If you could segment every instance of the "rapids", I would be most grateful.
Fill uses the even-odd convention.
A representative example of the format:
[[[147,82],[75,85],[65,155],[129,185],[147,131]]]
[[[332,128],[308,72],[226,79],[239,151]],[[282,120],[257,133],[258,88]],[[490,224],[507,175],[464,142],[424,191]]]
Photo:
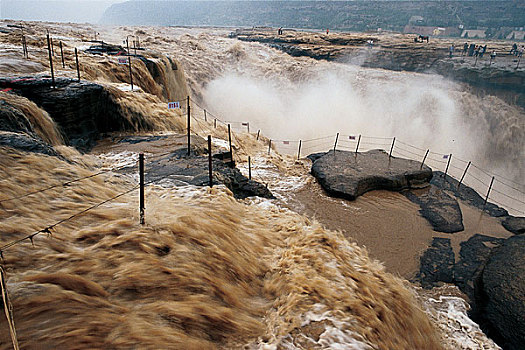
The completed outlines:
[[[386,137],[396,136],[412,144],[463,157],[514,179],[523,175],[523,111],[496,98],[481,99],[461,85],[433,76],[361,68],[343,63],[331,63],[292,57],[260,44],[236,42],[222,29],[97,27],[104,41],[119,43],[127,36],[140,35],[142,45],[154,51],[150,57],[158,69],[153,70],[141,59],[136,64],[138,92],[122,91],[121,84],[129,82],[125,70],[112,57],[81,54],[82,78],[105,84],[127,115],[139,115],[155,125],[154,132],[169,135],[184,131],[184,111],[166,111],[166,101],[182,100],[191,91],[193,112],[199,120],[193,130],[202,136],[213,132],[216,148],[226,144],[227,128],[203,121],[201,105],[229,121],[250,122],[252,133],[234,133],[236,159],[245,173],[247,154],[256,161],[255,176],[276,192],[277,200],[251,199],[238,202],[227,188],[176,187],[168,181],[146,186],[146,225],[138,223],[137,176],[123,175],[119,168],[136,166],[136,152],[145,151],[148,158],[164,152],[163,147],[134,145],[130,150],[103,144],[91,154],[81,154],[64,144],[57,127],[45,112],[28,100],[1,93],[1,99],[23,110],[35,133],[54,146],[61,157],[53,157],[0,148],[0,238],[2,245],[52,225],[49,236],[43,232],[14,246],[4,252],[4,263],[20,348],[39,348],[250,349],[498,349],[466,315],[466,306],[455,289],[427,295],[399,276],[410,277],[431,233],[412,205],[394,195],[372,195],[359,202],[345,205],[344,214],[361,211],[356,227],[343,231],[330,217],[328,197],[303,190],[315,187],[307,177],[309,161],[278,153],[266,154],[269,138],[297,140],[341,132]],[[19,51],[0,56],[1,74],[43,73],[47,63],[42,37],[45,28],[62,37],[68,50],[82,45],[94,28],[89,25],[26,24],[31,60],[24,60]],[[410,235],[415,243],[408,258],[390,253],[388,258],[378,249],[384,229],[394,238],[404,228],[377,226],[369,219],[385,210],[396,208],[413,219]],[[0,349],[11,348],[6,318],[0,317]],[[75,78],[74,64],[69,59],[65,69],[58,68],[57,75]],[[4,35],[0,41],[3,48],[15,48],[19,37]],[[361,246],[375,229],[377,240],[369,243],[371,255]],[[66,187],[61,183],[80,178],[86,178]],[[49,187],[46,191],[22,197],[26,193]],[[253,131],[261,128],[263,135],[258,141]],[[13,62],[19,62],[22,68],[14,73]],[[325,206],[325,212],[317,211],[311,205]],[[396,267],[395,259],[409,261]],[[331,205],[344,207],[345,203],[334,201]],[[163,146],[176,147],[176,141]]]

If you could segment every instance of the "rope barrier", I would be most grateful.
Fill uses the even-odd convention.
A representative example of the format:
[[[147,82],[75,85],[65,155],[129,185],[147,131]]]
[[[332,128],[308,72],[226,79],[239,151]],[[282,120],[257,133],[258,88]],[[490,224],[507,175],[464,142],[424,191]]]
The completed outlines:
[[[139,186],[135,186],[135,187],[125,192],[119,194],[115,196],[96,204],[89,207],[79,212],[74,214],[69,217],[58,221],[51,225],[50,225],[43,229],[30,234],[25,236],[21,238],[10,242],[0,247],[0,257],[4,258],[3,257],[3,252],[11,247],[28,239],[32,241],[34,237],[41,233],[46,233],[51,234],[51,230],[55,227],[63,223],[71,220],[81,215],[102,205],[125,195],[139,188]]]

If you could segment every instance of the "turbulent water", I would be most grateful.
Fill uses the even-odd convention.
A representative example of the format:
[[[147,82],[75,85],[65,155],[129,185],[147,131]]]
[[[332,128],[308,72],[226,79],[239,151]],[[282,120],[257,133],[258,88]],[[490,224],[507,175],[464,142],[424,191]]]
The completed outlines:
[[[119,145],[99,147],[93,155],[83,155],[64,145],[57,128],[42,109],[28,101],[2,92],[0,98],[24,110],[40,137],[55,146],[62,158],[20,152],[0,147],[0,235],[2,245],[53,224],[49,237],[44,233],[16,245],[4,252],[7,286],[13,306],[14,319],[21,348],[169,348],[192,349],[237,348],[260,349],[497,349],[466,315],[466,307],[455,289],[427,294],[416,290],[407,282],[386,272],[384,266],[351,240],[352,232],[329,231],[316,221],[284,208],[295,206],[288,194],[307,186],[307,161],[265,152],[270,138],[289,142],[329,136],[332,145],[334,133],[385,137],[374,142],[389,146],[391,135],[406,143],[465,158],[514,180],[523,176],[523,111],[494,98],[479,99],[462,86],[435,76],[364,69],[351,64],[320,62],[305,58],[293,58],[261,44],[236,42],[224,30],[165,28],[98,28],[102,39],[119,44],[126,35],[139,35],[144,46],[170,56],[183,67],[173,76],[161,69],[157,81],[139,61],[135,67],[141,92],[122,91],[127,72],[112,57],[82,55],[82,77],[106,84],[127,114],[141,115],[166,134],[184,130],[182,112],[166,111],[165,102],[182,99],[191,90],[196,117],[203,118],[202,104],[211,112],[208,122],[199,121],[193,130],[202,136],[213,132],[215,147],[225,144],[227,133],[223,124],[215,129],[210,119],[219,116],[224,122],[250,122],[252,134],[235,133],[234,143],[242,170],[246,171],[245,158],[249,153],[257,163],[255,176],[269,183],[278,199],[237,201],[227,188],[176,187],[170,179],[147,187],[146,225],[139,225],[137,191],[129,193],[77,216],[80,211],[135,188],[138,176],[124,175],[116,169],[136,165],[136,153],[144,150],[149,158],[178,142],[122,149]],[[29,31],[31,61],[22,60],[15,37],[2,37],[1,73],[38,73],[45,69],[46,53],[41,42],[42,24]],[[85,44],[80,39],[92,32],[91,26],[47,26],[55,35],[63,38],[68,49]],[[0,318],[0,348],[11,348],[6,318]],[[384,208],[399,206],[402,212],[416,211],[412,206],[388,197]],[[350,210],[372,210],[380,197],[355,204]],[[65,187],[62,182],[91,175],[101,170],[109,171]],[[75,77],[74,65],[70,62],[56,74]],[[319,143],[310,145],[310,152],[332,147]],[[155,53],[160,67],[168,67],[168,60]],[[49,187],[47,191],[15,199],[25,193]],[[263,136],[257,141],[254,131],[261,128]],[[421,246],[416,247],[411,262],[420,254]],[[414,232],[424,225],[419,217]],[[363,149],[376,147],[371,140]],[[188,88],[179,84],[185,78]]]

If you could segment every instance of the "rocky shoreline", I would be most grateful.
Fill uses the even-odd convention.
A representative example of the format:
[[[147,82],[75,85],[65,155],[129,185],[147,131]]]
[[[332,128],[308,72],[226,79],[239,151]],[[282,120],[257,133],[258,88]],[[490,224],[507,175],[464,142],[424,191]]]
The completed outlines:
[[[506,210],[490,202],[485,204],[484,199],[470,187],[463,185],[459,186],[458,181],[440,172],[434,172],[417,162],[388,156],[386,152],[378,150],[359,153],[340,151],[332,151],[322,154],[314,154],[309,157],[313,162],[311,172],[329,195],[353,200],[368,191],[385,189],[392,191],[401,191],[411,201],[419,205],[421,215],[429,221],[435,231],[453,234],[463,230],[462,214],[458,199],[494,217],[501,218],[502,226],[517,235],[505,239],[476,234],[461,244],[460,256],[457,264],[450,238],[434,237],[432,244],[421,256],[419,273],[413,281],[419,283],[425,288],[431,288],[446,283],[452,283],[458,286],[468,297],[472,306],[471,315],[484,329],[490,335],[507,349],[520,349],[521,344],[525,343],[525,325],[523,304],[525,288],[525,236],[523,235],[525,218],[510,216]],[[413,177],[420,179],[414,183]]]

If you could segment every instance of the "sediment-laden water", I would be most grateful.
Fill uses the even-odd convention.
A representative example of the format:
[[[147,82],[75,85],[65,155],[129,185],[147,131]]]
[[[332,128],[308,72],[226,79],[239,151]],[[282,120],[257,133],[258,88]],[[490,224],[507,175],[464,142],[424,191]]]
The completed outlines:
[[[427,292],[417,291],[405,280],[416,272],[419,257],[435,233],[418,214],[416,206],[397,194],[374,191],[351,203],[326,197],[308,175],[309,161],[274,153],[267,156],[267,142],[271,139],[297,141],[338,133],[384,137],[396,136],[407,143],[464,158],[513,180],[523,177],[523,111],[496,98],[478,98],[465,87],[434,76],[366,69],[342,63],[319,62],[306,58],[294,58],[260,44],[240,42],[227,38],[224,30],[165,28],[99,28],[103,40],[119,43],[128,35],[140,35],[142,46],[173,57],[173,63],[158,54],[159,68],[180,64],[176,73],[160,69],[155,78],[140,60],[135,66],[140,92],[125,92],[121,84],[127,82],[126,71],[112,57],[82,55],[82,73],[85,78],[106,84],[127,115],[139,115],[156,127],[147,134],[175,135],[170,141],[126,147],[109,138],[90,154],[81,154],[65,145],[58,128],[44,111],[29,101],[2,91],[0,99],[23,109],[38,136],[55,147],[60,157],[26,153],[0,147],[0,237],[2,245],[51,226],[49,231],[11,247],[4,252],[4,263],[20,348],[201,348],[299,349],[303,348],[388,349],[497,348],[466,315],[466,308],[456,289]],[[216,147],[228,139],[225,126],[213,127],[212,115],[220,116],[223,121],[250,122],[252,134],[235,133],[234,143],[241,170],[246,173],[246,155],[252,155],[255,176],[269,185],[277,200],[250,199],[238,202],[227,188],[179,187],[168,181],[152,184],[146,188],[146,225],[139,225],[137,176],[119,171],[120,167],[136,166],[137,152],[144,151],[147,159],[182,144],[176,133],[184,130],[183,112],[166,111],[166,101],[182,100],[190,90],[195,114],[200,120],[193,129],[202,136],[213,132]],[[68,49],[86,44],[80,40],[93,30],[89,26],[34,25],[29,33],[30,61],[23,60],[12,36],[2,37],[2,47],[13,51],[1,57],[0,73],[40,73],[47,63],[41,38],[44,26],[63,39]],[[473,233],[485,233],[504,237],[509,236],[494,220],[463,204],[466,232],[454,237],[454,247]],[[6,319],[0,318],[0,348],[11,348]],[[75,77],[74,64],[65,69],[58,68],[57,75]],[[120,195],[114,199],[77,216],[82,210]],[[200,105],[213,114],[204,122]],[[53,188],[21,198],[26,193],[49,187]],[[78,178],[86,178],[64,187],[62,183]],[[311,152],[323,150],[324,145],[312,145]],[[254,130],[262,129],[261,139],[257,141]]]

